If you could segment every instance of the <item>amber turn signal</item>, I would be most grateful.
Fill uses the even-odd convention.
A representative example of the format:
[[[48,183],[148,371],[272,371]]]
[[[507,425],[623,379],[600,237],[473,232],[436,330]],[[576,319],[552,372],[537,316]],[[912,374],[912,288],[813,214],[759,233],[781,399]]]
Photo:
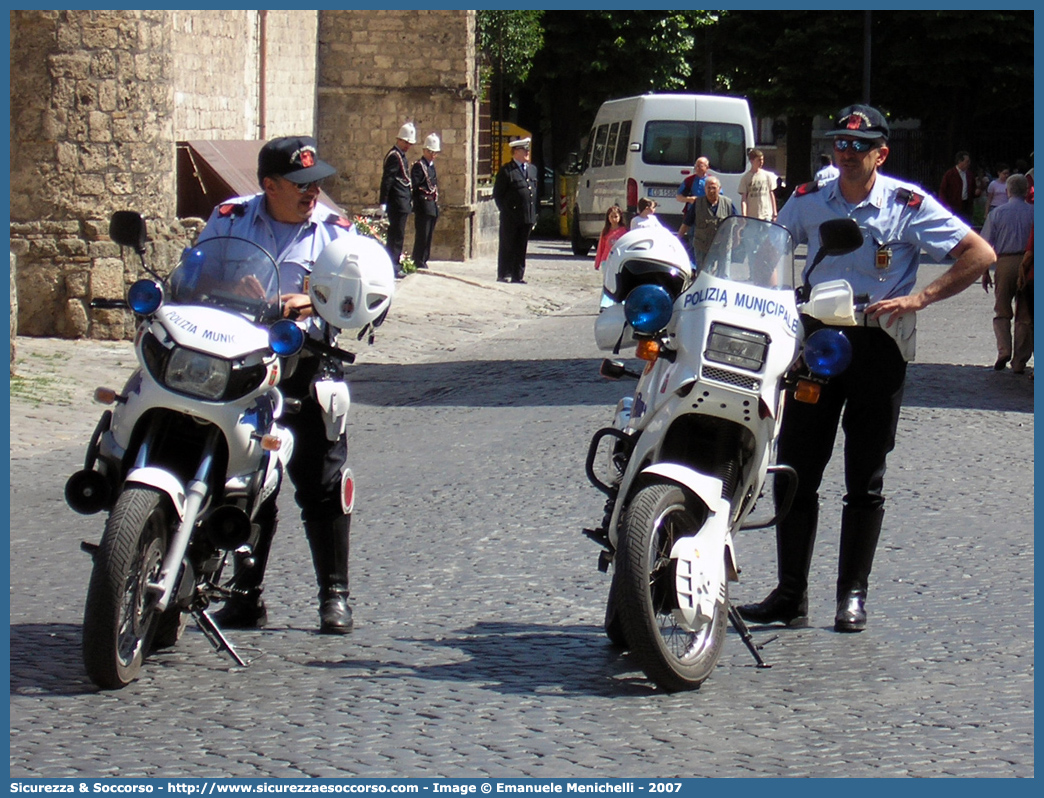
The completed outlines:
[[[637,343],[636,352],[636,357],[640,359],[646,360],[651,362],[656,360],[659,356],[660,348],[659,343],[653,340],[642,340]]]
[[[794,398],[798,401],[812,404],[817,403],[820,396],[821,387],[820,384],[806,380],[799,380],[796,388],[794,392]]]

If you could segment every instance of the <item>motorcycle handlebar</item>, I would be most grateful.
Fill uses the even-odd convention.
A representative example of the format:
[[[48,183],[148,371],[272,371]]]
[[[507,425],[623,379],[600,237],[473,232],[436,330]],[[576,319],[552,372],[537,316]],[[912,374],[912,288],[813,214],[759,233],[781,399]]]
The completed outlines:
[[[357,356],[352,353],[311,338],[307,338],[305,342],[305,347],[317,354],[326,355],[337,359],[349,364],[353,364]]]

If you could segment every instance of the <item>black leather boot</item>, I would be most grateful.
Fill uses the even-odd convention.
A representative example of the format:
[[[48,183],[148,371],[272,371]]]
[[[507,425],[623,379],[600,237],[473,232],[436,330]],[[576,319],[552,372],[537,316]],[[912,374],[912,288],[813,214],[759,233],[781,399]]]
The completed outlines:
[[[742,605],[737,608],[741,617],[750,622],[759,624],[780,623],[793,627],[802,627],[808,625],[808,604],[807,595],[808,577],[818,521],[818,496],[800,503],[796,500],[789,513],[777,526],[776,540],[779,585],[760,603]]]
[[[353,612],[347,600],[349,595],[348,573],[351,515],[342,515],[327,523],[305,523],[319,589],[320,634],[349,634],[353,628]]]
[[[218,626],[227,629],[263,628],[267,622],[267,609],[262,598],[264,576],[267,562],[278,523],[278,511],[274,497],[265,502],[255,518],[258,538],[250,558],[236,558],[234,574],[230,586],[241,592],[226,600],[221,609],[212,614],[213,619]]]
[[[858,632],[865,629],[867,621],[865,606],[869,577],[881,530],[884,514],[884,507],[865,508],[846,506],[843,511],[840,537],[838,577],[836,592],[837,605],[834,626],[836,632]]]

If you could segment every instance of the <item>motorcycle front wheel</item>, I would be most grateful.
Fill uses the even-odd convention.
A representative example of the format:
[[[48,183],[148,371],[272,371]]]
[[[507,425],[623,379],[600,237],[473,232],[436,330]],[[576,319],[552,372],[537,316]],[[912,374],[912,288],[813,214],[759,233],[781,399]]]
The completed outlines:
[[[169,524],[168,499],[154,488],[130,487],[121,494],[108,519],[103,537],[96,553],[85,605],[83,628],[83,657],[88,676],[98,686],[104,689],[119,689],[133,681],[138,675],[155,633],[159,616],[155,611],[146,607],[146,584],[158,579],[166,549]]]
[[[619,579],[616,610],[619,615],[624,636],[633,655],[647,676],[663,689],[670,692],[697,688],[710,676],[721,654],[727,621],[727,603],[715,605],[712,619],[696,632],[686,631],[677,624],[672,612],[677,605],[675,583],[675,562],[669,557],[675,541],[683,536],[696,534],[704,520],[690,506],[691,501],[681,487],[672,483],[647,485],[635,494],[621,520],[620,539],[622,543],[616,555]]]

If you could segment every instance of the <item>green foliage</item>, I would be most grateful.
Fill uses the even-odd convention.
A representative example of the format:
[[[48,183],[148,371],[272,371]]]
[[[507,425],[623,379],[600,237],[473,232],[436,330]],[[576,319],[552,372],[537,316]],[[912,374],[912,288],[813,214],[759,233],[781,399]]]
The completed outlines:
[[[539,21],[545,12],[539,10],[519,11],[495,10],[478,10],[477,15],[478,41],[479,49],[487,55],[490,69],[496,69],[504,78],[506,85],[511,86],[525,81],[531,69],[533,57],[544,45],[544,33]]]

